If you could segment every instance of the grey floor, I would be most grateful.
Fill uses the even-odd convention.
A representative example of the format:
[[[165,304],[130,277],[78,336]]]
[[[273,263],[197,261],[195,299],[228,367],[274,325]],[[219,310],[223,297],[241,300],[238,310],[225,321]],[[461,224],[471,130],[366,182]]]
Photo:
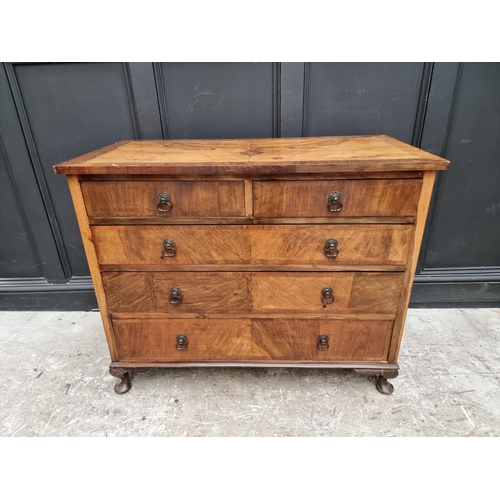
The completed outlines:
[[[400,376],[394,380],[395,392],[389,397],[377,393],[372,380],[347,371],[283,369],[189,369],[154,370],[135,376],[132,391],[120,397],[113,392],[114,379],[107,372],[109,360],[99,314],[79,312],[0,312],[0,436],[500,436],[500,309],[410,309],[400,356]]]

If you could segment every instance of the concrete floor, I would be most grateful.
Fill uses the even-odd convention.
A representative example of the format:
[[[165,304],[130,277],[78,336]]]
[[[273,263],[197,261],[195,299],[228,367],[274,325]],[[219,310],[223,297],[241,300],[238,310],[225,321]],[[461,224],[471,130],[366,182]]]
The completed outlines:
[[[0,436],[500,436],[500,309],[410,309],[400,356],[400,376],[394,380],[395,391],[392,396],[383,396],[376,391],[373,380],[348,371],[280,369],[191,369],[152,370],[134,377],[132,391],[120,397],[112,391],[116,380],[108,374],[109,359],[99,314],[94,312],[0,312]]]

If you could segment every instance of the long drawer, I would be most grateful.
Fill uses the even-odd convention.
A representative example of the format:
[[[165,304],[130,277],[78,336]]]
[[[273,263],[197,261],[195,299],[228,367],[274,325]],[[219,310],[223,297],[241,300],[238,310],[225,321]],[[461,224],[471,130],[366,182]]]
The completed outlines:
[[[375,224],[356,224],[352,225],[337,225],[293,226],[289,225],[261,226],[212,225],[196,226],[93,226],[91,230],[99,262],[103,265],[126,265],[130,266],[157,265],[168,267],[175,265],[239,264],[280,265],[286,264],[307,265],[330,265],[334,270],[336,265],[406,265],[414,230],[413,225]]]
[[[167,181],[89,181],[81,183],[84,198],[88,217],[156,217],[168,219],[174,217],[243,217],[245,213],[244,181],[196,181],[171,180]]]
[[[303,272],[260,272],[256,273],[242,272],[104,272],[102,275],[110,313],[163,313],[171,315],[190,313],[204,314],[215,313],[228,313],[241,314],[245,313],[272,314],[305,313],[326,315],[337,314],[383,314],[395,316],[398,304],[399,294],[403,284],[403,273]]]
[[[320,361],[340,361],[349,362],[386,360],[393,325],[393,321],[366,321],[295,319],[171,319],[167,320],[149,319],[113,320],[119,357],[121,362],[170,362],[225,361]]]
[[[254,202],[254,216],[258,218],[265,217],[319,217],[394,216],[415,216],[417,212],[418,201],[422,183],[422,179],[361,180],[279,181],[257,181],[253,182]]]

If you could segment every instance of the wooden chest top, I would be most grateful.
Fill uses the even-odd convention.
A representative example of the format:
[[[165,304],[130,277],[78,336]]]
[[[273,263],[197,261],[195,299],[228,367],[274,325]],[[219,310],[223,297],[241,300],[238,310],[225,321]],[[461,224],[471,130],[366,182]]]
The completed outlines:
[[[122,141],[93,152],[54,166],[56,173],[84,175],[102,174],[113,175],[176,175],[180,174],[205,175],[216,175],[235,174],[246,175],[340,172],[371,172],[397,170],[414,171],[447,169],[449,161],[426,152],[384,135],[371,136],[361,136],[267,139],[195,140]]]

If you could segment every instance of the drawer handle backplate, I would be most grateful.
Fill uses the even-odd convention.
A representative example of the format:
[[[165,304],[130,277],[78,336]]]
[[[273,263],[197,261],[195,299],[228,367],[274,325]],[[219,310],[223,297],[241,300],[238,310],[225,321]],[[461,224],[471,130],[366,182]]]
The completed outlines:
[[[172,210],[173,206],[170,194],[165,192],[162,192],[158,194],[157,201],[157,207],[158,211],[163,212],[169,212]]]
[[[343,205],[341,202],[341,195],[339,192],[333,191],[328,197],[328,203],[327,207],[330,212],[338,212],[342,211],[343,207]]]
[[[329,348],[329,336],[327,335],[319,335],[317,339],[317,349],[321,351],[327,351]]]
[[[182,295],[182,291],[177,287],[172,287],[169,292],[169,302],[172,304],[176,305],[181,303],[183,298]]]
[[[186,335],[182,335],[181,333],[181,335],[177,335],[176,340],[176,349],[179,350],[187,350],[188,346],[188,340]]]
[[[330,238],[332,239],[328,239],[325,243],[324,253],[327,258],[331,258],[332,259],[337,258],[339,251],[337,247],[338,243],[336,239]]]
[[[322,304],[326,305],[334,303],[334,298],[333,291],[331,287],[324,287],[321,291],[321,300]]]
[[[176,247],[175,242],[170,238],[168,238],[163,241],[163,249],[161,257],[162,259],[165,258],[174,257],[176,254]]]

